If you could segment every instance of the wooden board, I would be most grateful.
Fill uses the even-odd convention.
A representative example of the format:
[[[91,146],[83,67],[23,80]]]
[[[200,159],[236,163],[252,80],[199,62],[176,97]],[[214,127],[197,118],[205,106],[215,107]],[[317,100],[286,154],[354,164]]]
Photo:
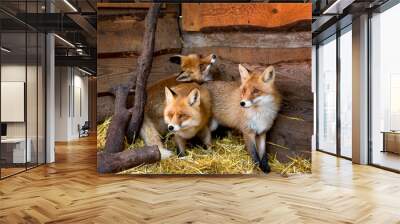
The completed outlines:
[[[135,52],[136,56],[140,54],[142,47],[142,43],[144,28],[144,17],[132,15],[127,15],[125,16],[110,17],[104,16],[105,17],[99,16],[98,23],[98,53],[129,52]],[[160,51],[164,49],[181,48],[181,43],[179,35],[179,30],[176,17],[172,15],[166,15],[158,20],[155,44],[155,51]]]
[[[300,155],[305,158],[311,159],[311,137],[313,133],[313,122],[299,120],[288,117],[280,114],[275,121],[274,125],[267,134],[267,152],[273,155],[276,154],[280,161],[291,161],[287,156],[292,157]]]
[[[147,9],[151,7],[152,5],[152,3],[124,3],[106,2],[100,2],[98,3],[97,4],[97,8],[100,9],[139,9]],[[165,8],[165,4],[162,4],[162,8]]]
[[[103,96],[97,98],[97,120],[96,118],[97,124],[103,123],[105,119],[106,119],[112,116],[114,112],[114,97],[112,96]]]
[[[311,16],[312,7],[312,3],[239,3],[235,4],[227,3],[182,3],[183,27],[183,31],[200,31],[209,28],[216,28],[234,26],[250,26],[268,29],[272,29],[282,27],[286,27],[299,22],[308,20],[311,22],[312,14]]]
[[[192,53],[196,53],[206,55],[212,53],[216,54],[219,60],[229,60],[233,62],[240,63],[258,64],[262,64],[266,65],[279,63],[290,62],[303,61],[311,59],[311,48],[273,48],[269,49],[255,48],[241,48],[215,47],[204,47],[200,48],[184,48],[182,52],[185,54]]]
[[[231,48],[235,47],[252,48],[310,48],[312,45],[312,35],[310,31],[304,31],[300,32],[227,32],[214,32],[210,33],[192,32],[183,32],[183,47],[186,48],[215,47],[227,47]]]
[[[107,92],[110,88],[122,83],[126,82],[129,78],[135,72],[136,66],[137,57],[133,58],[128,58],[98,59],[98,69],[97,86],[98,92]],[[167,76],[179,71],[179,65],[174,64],[169,62],[169,58],[172,54],[155,57],[153,63],[150,76],[148,82],[150,85],[156,81],[167,77]]]

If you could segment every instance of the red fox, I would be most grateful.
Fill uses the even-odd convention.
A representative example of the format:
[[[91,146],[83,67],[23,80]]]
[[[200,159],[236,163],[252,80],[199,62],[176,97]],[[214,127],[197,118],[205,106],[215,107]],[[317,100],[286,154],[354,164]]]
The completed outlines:
[[[275,72],[274,67],[270,66],[261,73],[255,72],[249,73],[248,70],[239,64],[239,70],[241,78],[241,82],[212,81],[204,84],[210,91],[212,97],[213,125],[211,125],[211,130],[215,129],[218,124],[241,131],[243,135],[247,149],[254,162],[259,165],[262,170],[266,173],[270,172],[267,156],[265,153],[266,143],[266,132],[271,128],[280,108],[281,100],[280,95],[276,89],[274,84],[275,78]]]
[[[216,57],[213,53],[205,58],[195,54],[191,54],[186,56],[182,55],[177,55],[170,58],[171,63],[177,63],[181,65],[181,72],[177,75],[171,76],[152,85],[147,88],[147,99],[145,107],[143,123],[140,132],[140,136],[144,141],[146,145],[157,145],[161,154],[161,159],[165,159],[172,155],[172,152],[164,147],[160,137],[168,132],[166,123],[165,125],[163,113],[165,106],[165,87],[170,86],[175,86],[183,82],[193,82],[202,83],[211,80],[211,75],[209,74],[210,68],[216,61]]]
[[[211,101],[209,92],[206,88],[194,83],[186,83],[184,84],[180,84],[170,89],[169,87],[165,87],[166,104],[164,111],[164,119],[169,131],[175,133],[174,137],[178,147],[178,156],[185,156],[185,150],[186,140],[190,139],[196,136],[199,136],[207,147],[211,146],[211,133],[209,129],[209,120],[211,116]]]

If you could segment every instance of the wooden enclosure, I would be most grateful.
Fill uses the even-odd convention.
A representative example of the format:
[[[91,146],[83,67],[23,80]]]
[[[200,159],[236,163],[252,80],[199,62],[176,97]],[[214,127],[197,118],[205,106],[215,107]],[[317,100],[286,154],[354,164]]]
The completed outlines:
[[[284,100],[283,106],[275,123],[268,135],[268,152],[277,154],[281,159],[300,154],[306,157],[311,157],[311,139],[313,131],[313,95],[311,89],[311,4],[287,3],[223,4],[201,3],[183,3],[181,6],[177,4],[164,4],[158,22],[153,65],[149,80],[149,84],[178,72],[179,66],[168,62],[169,57],[175,54],[183,54],[196,53],[206,55],[214,52],[218,57],[218,61],[212,72],[216,80],[239,80],[238,63],[244,64],[248,69],[264,69],[269,65],[274,65],[277,73],[276,82]],[[144,20],[147,10],[146,5],[137,5],[133,3],[125,3],[124,7],[108,3],[106,7],[99,7],[98,26],[98,123],[113,113],[113,97],[108,90],[116,85],[127,81],[135,68],[137,59],[141,51],[144,26]]]

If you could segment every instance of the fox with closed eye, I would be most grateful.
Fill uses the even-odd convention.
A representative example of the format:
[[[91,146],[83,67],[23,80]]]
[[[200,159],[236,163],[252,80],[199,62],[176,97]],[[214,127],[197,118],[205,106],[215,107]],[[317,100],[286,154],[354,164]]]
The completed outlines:
[[[211,147],[211,133],[209,127],[209,120],[211,116],[211,100],[209,92],[206,88],[194,83],[179,84],[173,88],[165,87],[165,93],[166,99],[164,113],[164,120],[167,125],[169,131],[174,133],[174,139],[178,147],[178,156],[181,157],[185,156],[185,151],[186,141],[196,136],[200,137],[203,142],[207,147]]]
[[[214,81],[203,84],[210,91],[212,98],[212,103],[213,119],[211,127],[212,130],[220,125],[238,130],[242,132],[245,142],[246,147],[253,161],[266,173],[270,172],[270,168],[268,164],[268,159],[266,153],[266,133],[272,126],[280,108],[281,101],[281,97],[275,86],[275,70],[273,66],[269,66],[262,72],[250,72],[243,66],[239,64],[239,70],[241,82]]]

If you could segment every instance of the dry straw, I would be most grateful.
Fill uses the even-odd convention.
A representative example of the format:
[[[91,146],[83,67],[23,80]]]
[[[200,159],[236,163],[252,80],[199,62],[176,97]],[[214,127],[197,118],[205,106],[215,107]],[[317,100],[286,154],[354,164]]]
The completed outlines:
[[[206,149],[200,146],[193,146],[186,148],[186,157],[181,158],[174,156],[156,163],[152,164],[143,165],[120,172],[120,174],[262,174],[262,172],[252,161],[245,149],[243,141],[241,137],[229,133],[226,137],[214,141],[211,149]],[[311,161],[300,157],[289,158],[289,162],[284,163],[279,161],[275,155],[270,155],[269,163],[273,171],[279,173],[283,176],[287,176],[295,174],[311,172]],[[108,119],[103,123],[98,126],[97,144],[98,150],[102,150],[105,144],[106,132],[111,120],[112,119]],[[139,139],[131,145],[125,144],[126,150],[133,150],[144,145],[143,140]],[[164,140],[166,147],[175,150],[176,146],[172,140],[171,135],[167,135]]]

